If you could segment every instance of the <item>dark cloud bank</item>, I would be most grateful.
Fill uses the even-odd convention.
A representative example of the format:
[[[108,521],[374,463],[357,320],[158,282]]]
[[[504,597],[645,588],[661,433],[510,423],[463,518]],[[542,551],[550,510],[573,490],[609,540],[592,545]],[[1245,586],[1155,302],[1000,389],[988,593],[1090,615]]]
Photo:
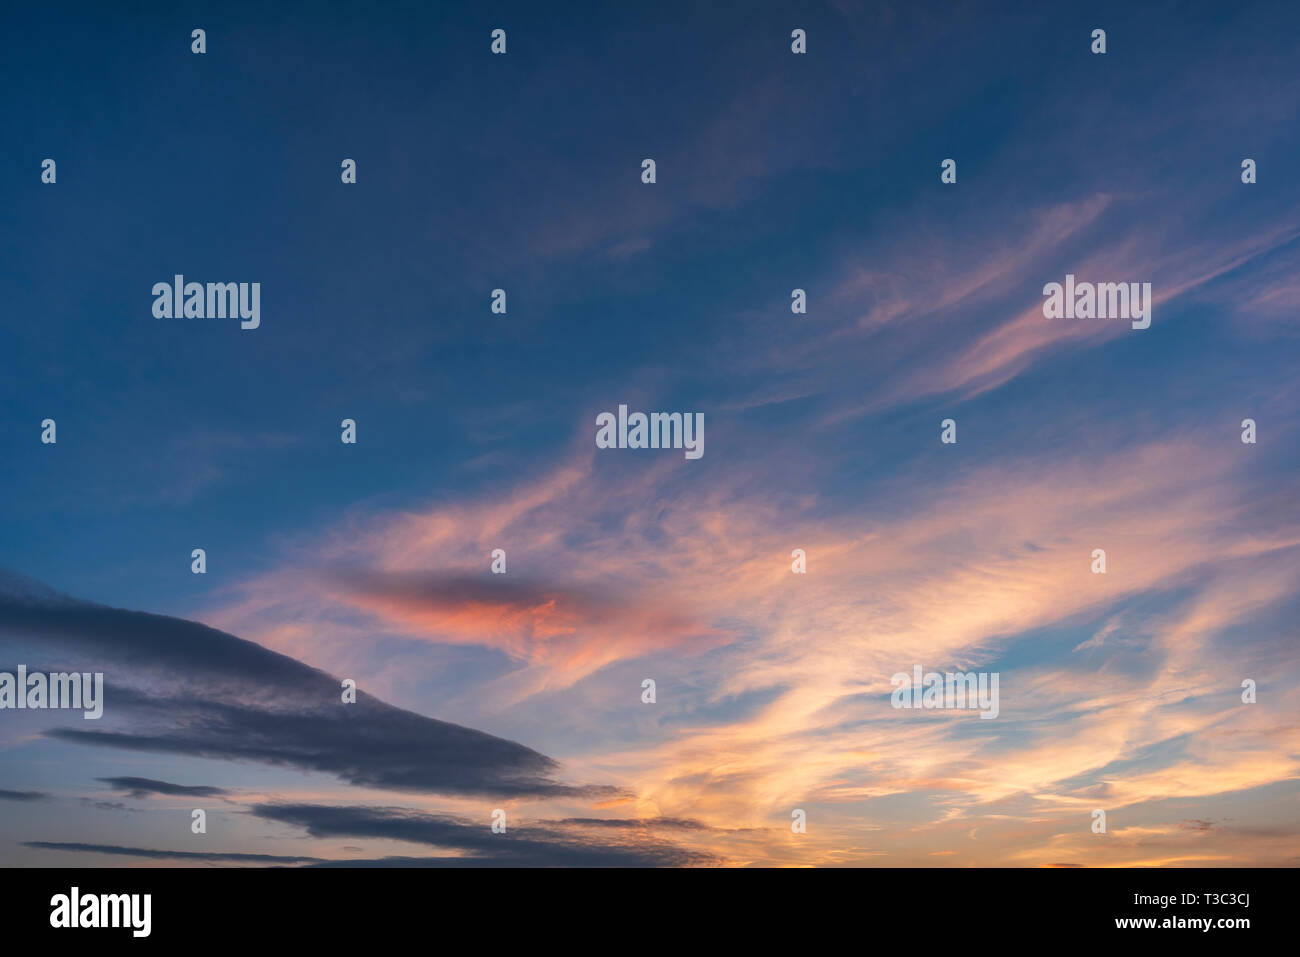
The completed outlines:
[[[436,855],[333,860],[302,856],[160,850],[112,845],[40,841],[27,842],[27,846],[41,849],[86,852],[162,860],[328,867],[646,867],[696,865],[718,863],[712,855],[685,849],[651,835],[656,827],[704,829],[704,825],[673,820],[666,822],[636,820],[612,822],[582,819],[532,822],[508,827],[505,833],[493,833],[486,821],[472,822],[458,817],[393,807],[333,806],[309,804],[257,804],[249,812],[261,819],[302,828],[315,839],[360,838],[423,844],[447,853]],[[630,832],[625,840],[610,842],[610,825]]]
[[[619,793],[609,786],[568,786],[555,781],[556,761],[521,744],[391,706],[358,690],[356,704],[342,704],[340,679],[256,644],[189,620],[114,608],[68,598],[24,579],[0,577],[0,654],[36,668],[105,672],[105,716],[96,723],[77,721],[47,732],[50,737],[86,745],[260,762],[334,774],[351,784],[415,792],[511,796],[601,798]]]
[[[556,781],[557,762],[516,742],[399,709],[358,691],[356,704],[342,704],[340,680],[287,656],[195,622],[74,600],[25,579],[0,574],[0,657],[39,670],[104,671],[106,712],[98,722],[71,719],[44,733],[51,738],[86,745],[271,764],[334,774],[350,784],[416,792],[522,797],[609,798],[623,793],[609,786],[569,786]],[[342,860],[231,851],[183,851],[80,842],[30,841],[30,848],[168,861],[223,864],[350,867],[539,866],[673,866],[716,863],[716,858],[663,841],[655,832],[707,830],[696,822],[677,819],[654,821],[583,818],[530,822],[495,835],[488,823],[400,808],[263,803],[248,808],[257,818],[305,830],[311,837],[402,841],[438,849],[438,854]],[[180,785],[148,778],[123,776],[98,779],[136,799],[153,795],[221,797],[229,792],[211,785]],[[0,800],[36,800],[46,796],[36,792],[0,791]]]

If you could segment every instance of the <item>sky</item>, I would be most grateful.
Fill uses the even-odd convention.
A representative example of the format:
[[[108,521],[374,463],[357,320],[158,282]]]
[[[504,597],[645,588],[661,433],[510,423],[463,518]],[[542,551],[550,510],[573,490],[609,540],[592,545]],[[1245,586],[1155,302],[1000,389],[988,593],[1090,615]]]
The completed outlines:
[[[1293,866],[1300,862],[1300,509],[1300,343],[1299,8],[1290,3],[836,3],[27,5],[5,11],[0,38],[0,464],[0,670],[103,672],[104,717],[67,710],[0,710],[0,863],[10,866]],[[597,416],[619,408],[703,415],[703,451],[597,447]],[[260,324],[154,315],[154,283],[260,282]],[[1150,282],[1152,321],[1044,318],[1045,284]],[[892,676],[914,670],[998,675],[999,710],[896,708]]]

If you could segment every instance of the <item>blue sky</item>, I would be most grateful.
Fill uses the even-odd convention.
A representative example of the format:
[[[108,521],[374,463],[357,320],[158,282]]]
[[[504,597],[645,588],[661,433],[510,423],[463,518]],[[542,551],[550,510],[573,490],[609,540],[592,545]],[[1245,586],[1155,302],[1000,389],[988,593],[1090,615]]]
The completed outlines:
[[[1300,243],[1295,6],[840,3],[601,8],[514,5],[43,7],[10,12],[0,43],[6,149],[0,152],[5,350],[0,351],[0,567],[77,599],[204,624],[358,683],[373,699],[552,757],[564,786],[617,788],[616,804],[598,796],[390,790],[215,749],[208,758],[49,737],[67,716],[3,714],[0,788],[37,792],[0,832],[0,856],[15,863],[126,862],[23,840],[194,850],[177,795],[123,798],[97,779],[134,776],[231,792],[205,852],[298,846],[314,826],[322,859],[411,854],[367,821],[321,823],[319,807],[394,808],[478,822],[503,801],[550,841],[528,862],[609,851],[589,818],[668,822],[645,859],[660,863],[1231,863],[1295,861],[1294,616],[1297,595],[1295,266]],[[916,665],[1000,671],[1004,714],[994,722],[884,710],[891,674]],[[1041,289],[1065,277],[1153,283],[1152,325],[1043,319]],[[595,415],[618,407],[704,413],[706,454],[596,450]],[[261,282],[262,325],[153,317],[151,286],[178,273],[193,281]],[[62,655],[50,634],[14,611],[0,661]],[[194,675],[152,661],[135,691],[165,702]],[[1092,844],[1086,811],[1109,801],[1132,831]],[[139,657],[101,637],[106,676],[132,685]],[[800,845],[787,832],[795,806],[820,823]],[[1236,700],[1244,676],[1270,690],[1250,712]],[[487,572],[492,547],[511,555],[505,581]],[[790,549],[808,550],[808,576],[790,576]],[[639,701],[648,674],[664,689],[652,710]],[[508,55],[489,54],[492,28],[507,29]],[[1094,547],[1108,549],[1107,576],[1087,570]],[[808,315],[790,314],[791,289],[807,289]],[[342,418],[357,420],[357,445],[338,442]],[[958,445],[938,442],[946,417],[958,420]],[[1244,417],[1258,420],[1259,443],[1239,442]],[[120,636],[107,613],[78,625]],[[45,417],[58,421],[58,444],[38,442]],[[189,572],[194,547],[207,549],[207,575]],[[808,54],[789,52],[793,28],[807,30]],[[1105,56],[1088,51],[1095,27],[1108,31]],[[496,287],[508,290],[507,315],[488,310]],[[357,160],[357,184],[339,182],[344,157]],[[193,28],[207,30],[207,53],[189,52]],[[958,183],[939,182],[946,157],[958,160]],[[57,184],[40,182],[43,158],[57,160]],[[1258,183],[1240,182],[1244,157],[1257,161]],[[657,183],[640,182],[643,158],[657,160]]]

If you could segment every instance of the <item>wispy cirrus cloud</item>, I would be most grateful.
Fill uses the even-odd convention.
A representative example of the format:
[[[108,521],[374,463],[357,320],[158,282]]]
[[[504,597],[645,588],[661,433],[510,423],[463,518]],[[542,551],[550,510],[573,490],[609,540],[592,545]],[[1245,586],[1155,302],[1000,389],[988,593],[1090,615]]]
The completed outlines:
[[[895,495],[893,515],[850,520],[820,504],[739,495],[744,480],[727,474],[690,508],[668,505],[677,493],[670,477],[635,487],[655,523],[604,522],[625,509],[625,501],[570,465],[510,497],[511,505],[466,502],[372,521],[348,532],[356,551],[378,566],[446,560],[451,542],[486,555],[487,535],[527,542],[516,562],[565,569],[569,585],[552,591],[512,579],[379,572],[357,575],[375,614],[413,641],[511,647],[531,690],[516,703],[569,687],[583,701],[590,671],[552,653],[562,595],[578,595],[603,577],[644,581],[642,596],[665,607],[692,607],[699,621],[722,622],[746,640],[719,644],[698,691],[655,743],[585,755],[578,765],[602,770],[634,793],[638,811],[672,817],[689,813],[712,826],[711,847],[732,861],[781,859],[785,852],[762,830],[797,802],[837,805],[925,794],[935,823],[982,820],[1007,801],[1030,800],[1034,814],[1060,822],[1086,811],[1103,787],[1109,808],[1263,788],[1296,778],[1290,733],[1253,726],[1251,711],[1225,707],[1237,691],[1222,675],[1244,668],[1233,648],[1214,636],[1283,607],[1300,585],[1300,515],[1274,512],[1268,531],[1257,528],[1262,507],[1243,482],[1250,459],[1215,450],[1225,439],[1201,430],[1104,454],[1090,447],[1033,470],[1014,460],[982,464]],[[905,722],[888,706],[889,675],[915,664],[1004,670],[1003,736],[970,735],[955,715]],[[864,844],[845,852],[845,831],[833,828],[803,845],[825,863],[888,853]],[[1052,666],[1016,662],[1034,634],[1061,632],[1060,654],[1092,657]],[[759,692],[771,697],[748,716],[700,723],[692,719],[714,703]],[[601,664],[660,661],[672,644],[612,644]],[[1260,644],[1249,660],[1274,669],[1292,667],[1281,647]],[[808,549],[810,574],[790,575],[789,545]],[[1101,543],[1109,553],[1109,574],[1090,574],[1090,551]],[[336,606],[317,607],[321,618],[359,606],[335,592]],[[1092,620],[1106,621],[1086,633],[1108,637],[1092,644],[1074,635]],[[1263,762],[1240,751],[1242,739],[1271,756]],[[574,606],[593,619],[601,601]],[[737,826],[758,828],[757,837],[734,833]],[[1198,747],[1174,746],[1192,735]]]

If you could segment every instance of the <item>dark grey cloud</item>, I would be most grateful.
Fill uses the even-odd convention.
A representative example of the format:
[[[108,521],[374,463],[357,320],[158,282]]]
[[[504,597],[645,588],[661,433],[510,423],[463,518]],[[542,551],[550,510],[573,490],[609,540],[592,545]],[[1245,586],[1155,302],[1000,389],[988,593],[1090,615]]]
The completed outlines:
[[[326,673],[254,643],[192,621],[74,600],[24,578],[0,576],[0,653],[38,669],[57,663],[64,669],[105,673],[105,717],[93,723],[79,720],[47,732],[50,737],[79,744],[257,762],[330,773],[355,785],[433,793],[606,798],[622,792],[609,786],[567,786],[554,780],[559,766],[551,758],[518,743],[394,707],[358,690],[356,704],[342,704],[340,681]],[[69,720],[65,714],[50,712],[56,720]]]
[[[306,865],[311,868],[430,868],[496,867],[513,866],[495,859],[474,859],[447,857],[424,857],[390,856],[384,858],[332,860]]]
[[[25,801],[35,801],[48,799],[49,795],[42,792],[17,790],[0,789],[0,800]]]
[[[599,819],[571,819],[514,825],[503,834],[493,834],[488,821],[474,822],[459,817],[392,807],[339,806],[300,804],[257,804],[249,812],[261,819],[303,828],[314,838],[356,837],[424,844],[450,853],[427,856],[395,856],[334,860],[315,857],[225,852],[178,851],[76,842],[28,841],[24,846],[41,849],[104,854],[162,860],[297,865],[324,867],[652,867],[713,864],[721,862],[712,855],[683,848],[647,835],[649,826],[706,830],[706,825],[680,819],[608,821]],[[347,850],[362,851],[357,845],[345,845]]]
[[[137,812],[138,809],[132,808],[121,802],[97,801],[91,798],[81,797],[80,802],[83,806],[101,810],[132,812]]]
[[[212,797],[227,795],[227,790],[213,786],[185,786],[147,778],[125,776],[97,778],[97,780],[107,783],[114,789],[126,792],[133,798],[142,798],[154,794],[175,796]]]
[[[40,849],[127,856],[161,860],[181,860],[260,864],[303,864],[317,862],[322,859],[303,856],[288,856],[232,852],[207,852],[177,851],[71,842],[30,841],[23,846]]]
[[[622,830],[656,828],[690,830],[711,830],[709,826],[695,820],[689,819],[664,817],[654,818],[569,818],[548,822],[556,825],[598,828],[606,828]]]
[[[532,868],[548,866],[569,867],[639,866],[654,867],[671,865],[648,861],[620,861],[616,865],[597,861],[571,862],[539,861],[527,856],[514,856],[503,854],[495,857],[428,857],[390,856],[381,858],[332,860],[304,865],[311,868],[509,868]]]
[[[557,866],[590,867],[634,866],[655,867],[720,863],[714,856],[650,837],[642,827],[629,836],[616,833],[587,834],[588,820],[576,819],[509,826],[504,834],[492,833],[489,820],[469,821],[458,817],[390,807],[338,806],[295,804],[257,804],[249,810],[259,818],[302,827],[312,836],[322,838],[346,837],[397,840],[461,852],[464,857],[416,858],[391,858],[362,861],[330,862],[330,866]]]

